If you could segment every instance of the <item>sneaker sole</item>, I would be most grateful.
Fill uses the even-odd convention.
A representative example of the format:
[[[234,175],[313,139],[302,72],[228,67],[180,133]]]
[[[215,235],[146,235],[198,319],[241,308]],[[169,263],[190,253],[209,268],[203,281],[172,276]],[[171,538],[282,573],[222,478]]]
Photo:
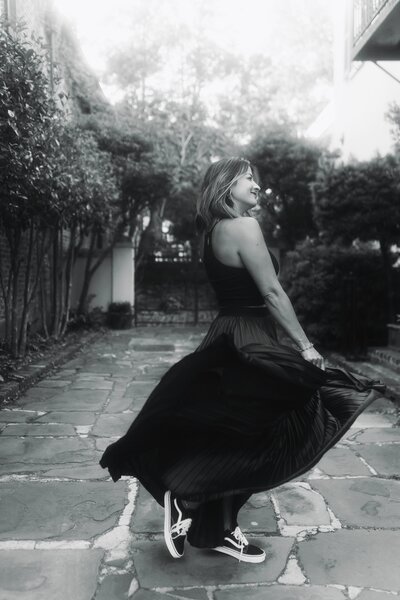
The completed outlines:
[[[171,526],[171,518],[170,520],[171,512],[171,491],[166,491],[164,497],[164,507],[165,511],[164,518],[164,538],[168,549],[170,553],[173,558],[181,558],[184,553],[180,554],[177,552],[172,540],[170,532]]]
[[[223,546],[218,547],[212,548],[212,550],[229,555],[241,561],[241,562],[258,563],[265,561],[266,556],[265,552],[259,555],[253,555],[239,554],[241,553]]]

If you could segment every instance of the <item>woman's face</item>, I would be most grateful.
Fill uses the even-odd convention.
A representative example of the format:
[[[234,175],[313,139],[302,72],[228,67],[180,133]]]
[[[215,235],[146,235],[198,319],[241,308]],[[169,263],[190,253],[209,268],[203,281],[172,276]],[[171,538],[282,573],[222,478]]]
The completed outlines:
[[[254,181],[252,169],[249,167],[246,173],[245,173],[235,182],[231,188],[231,198],[237,210],[242,213],[257,206],[258,200],[258,193],[261,187]]]

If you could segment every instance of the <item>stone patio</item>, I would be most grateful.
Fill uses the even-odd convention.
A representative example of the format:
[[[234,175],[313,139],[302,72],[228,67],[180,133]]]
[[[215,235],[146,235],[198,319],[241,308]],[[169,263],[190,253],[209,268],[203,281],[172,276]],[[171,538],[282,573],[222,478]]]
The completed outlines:
[[[386,600],[400,596],[400,480],[400,434],[398,408],[385,398],[373,403],[336,446],[323,457],[316,467],[302,477],[272,491],[253,495],[239,514],[239,523],[247,537],[265,549],[268,559],[259,565],[240,563],[224,555],[187,546],[182,561],[170,557],[163,540],[163,510],[135,479],[124,477],[115,484],[97,462],[106,446],[125,432],[161,376],[173,364],[197,347],[206,331],[204,327],[174,327],[162,326],[109,333],[95,341],[80,354],[25,392],[16,402],[0,411],[0,600],[123,600],[155,600],[163,598],[212,600]]]

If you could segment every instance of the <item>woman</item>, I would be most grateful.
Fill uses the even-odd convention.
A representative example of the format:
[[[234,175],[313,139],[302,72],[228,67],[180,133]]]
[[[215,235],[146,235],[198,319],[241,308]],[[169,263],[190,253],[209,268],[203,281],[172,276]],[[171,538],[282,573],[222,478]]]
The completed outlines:
[[[257,563],[265,560],[265,551],[248,542],[240,529],[237,519],[239,510],[253,493],[271,489],[295,478],[312,468],[344,434],[362,411],[386,389],[382,383],[339,369],[325,368],[324,359],[310,342],[298,321],[290,301],[278,280],[279,264],[268,250],[258,223],[248,212],[257,205],[259,186],[254,179],[252,166],[246,159],[232,158],[213,162],[205,175],[197,210],[197,223],[202,233],[203,262],[218,300],[219,312],[198,349],[177,363],[165,374],[124,436],[107,448],[100,462],[102,468],[107,466],[114,481],[125,475],[135,476],[164,509],[164,537],[169,552],[175,558],[183,557],[185,540],[197,548],[209,548],[246,562]],[[294,347],[280,343],[277,332],[277,323],[293,342]]]

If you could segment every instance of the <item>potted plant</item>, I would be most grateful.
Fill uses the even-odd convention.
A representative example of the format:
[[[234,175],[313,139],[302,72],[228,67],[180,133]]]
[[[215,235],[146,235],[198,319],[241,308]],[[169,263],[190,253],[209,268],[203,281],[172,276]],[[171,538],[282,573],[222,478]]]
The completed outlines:
[[[113,329],[127,329],[131,327],[133,315],[132,306],[130,302],[126,301],[127,302],[113,302],[109,303],[108,307],[106,324]]]

